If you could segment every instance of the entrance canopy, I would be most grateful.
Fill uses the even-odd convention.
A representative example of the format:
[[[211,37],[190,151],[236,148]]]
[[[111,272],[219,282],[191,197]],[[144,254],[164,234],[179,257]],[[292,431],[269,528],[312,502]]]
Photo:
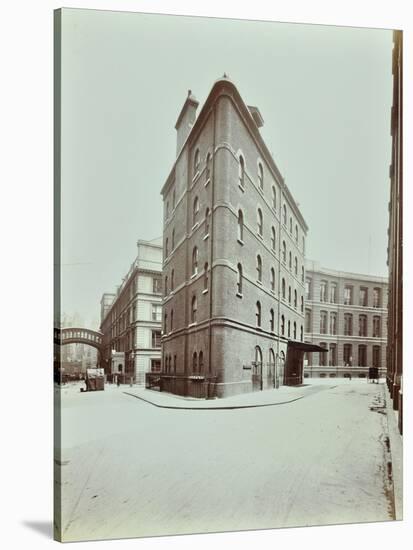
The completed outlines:
[[[308,343],[299,341],[288,340],[288,347],[291,348],[305,352],[328,352],[328,349],[322,347],[312,343]]]

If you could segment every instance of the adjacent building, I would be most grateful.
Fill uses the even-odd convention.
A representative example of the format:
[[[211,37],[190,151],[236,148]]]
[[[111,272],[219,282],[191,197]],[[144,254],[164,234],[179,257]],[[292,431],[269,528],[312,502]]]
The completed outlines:
[[[307,375],[318,376],[355,375],[366,376],[367,367],[378,367],[384,376],[387,363],[386,351],[387,339],[387,308],[388,282],[387,278],[337,271],[321,267],[318,262],[307,260],[305,280],[305,342],[315,343],[324,348],[328,349],[328,353],[308,353],[305,359],[305,370]]]
[[[403,206],[402,202],[403,194],[403,174],[402,170],[403,150],[402,108],[403,64],[402,31],[394,31],[393,38],[393,53],[392,60],[393,82],[393,101],[391,114],[392,160],[390,167],[390,189],[388,243],[389,286],[388,329],[388,360],[387,383],[393,402],[394,409],[399,411],[399,428],[402,433],[402,388],[403,370],[402,359],[403,337],[403,274],[402,270],[403,264]]]
[[[133,379],[136,384],[144,385],[146,372],[159,372],[161,368],[161,330],[162,308],[162,239],[149,242],[140,239],[137,244],[138,251],[136,259],[132,264],[129,271],[114,294],[106,293],[102,296],[101,305],[101,329],[103,336],[102,356],[101,363],[109,380],[119,377],[122,382],[128,382]]]
[[[308,226],[264,142],[259,131],[264,122],[258,108],[246,105],[234,84],[225,76],[215,84],[197,117],[198,102],[190,90],[177,120],[177,158],[162,190],[164,210],[163,240],[164,246],[163,273],[164,290],[162,352],[162,390],[201,397],[210,395],[223,396],[278,386],[283,383],[298,383],[302,376],[302,357],[304,348],[304,321],[305,245]]]

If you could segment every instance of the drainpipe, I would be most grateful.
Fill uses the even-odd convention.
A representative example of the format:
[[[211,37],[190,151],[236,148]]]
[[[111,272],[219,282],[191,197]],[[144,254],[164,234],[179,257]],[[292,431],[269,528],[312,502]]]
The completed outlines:
[[[212,324],[213,292],[213,256],[214,234],[214,210],[215,188],[215,158],[216,150],[215,152],[216,142],[216,103],[214,103],[213,112],[213,133],[212,156],[212,171],[210,184],[211,186],[211,199],[210,242],[210,254],[209,263],[210,269],[209,284],[210,288],[209,293],[209,316],[208,331],[209,353],[208,351],[209,360],[208,364],[209,370],[209,374],[212,375],[212,367],[211,356],[212,344],[211,340],[212,336],[212,329],[211,322]]]

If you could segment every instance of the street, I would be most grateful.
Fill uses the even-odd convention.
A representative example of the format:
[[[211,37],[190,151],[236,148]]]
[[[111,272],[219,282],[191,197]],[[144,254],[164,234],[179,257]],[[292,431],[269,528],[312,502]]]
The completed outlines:
[[[392,486],[389,480],[389,451],[384,386],[360,381],[333,380],[328,383],[313,380],[307,395],[297,401],[266,407],[226,410],[192,410],[160,408],[127,394],[129,386],[107,386],[104,392],[80,393],[80,385],[72,384],[62,388],[62,453],[55,460],[55,467],[62,471],[62,537],[67,541],[301,526],[390,520],[394,518]]]

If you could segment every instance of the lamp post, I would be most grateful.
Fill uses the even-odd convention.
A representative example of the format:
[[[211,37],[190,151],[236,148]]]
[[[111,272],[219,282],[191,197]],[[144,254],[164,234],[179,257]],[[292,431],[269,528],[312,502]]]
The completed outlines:
[[[132,374],[130,376],[130,384],[131,388],[133,386],[134,372],[134,362],[135,354],[133,349],[130,355],[132,366],[132,370],[131,368]]]

